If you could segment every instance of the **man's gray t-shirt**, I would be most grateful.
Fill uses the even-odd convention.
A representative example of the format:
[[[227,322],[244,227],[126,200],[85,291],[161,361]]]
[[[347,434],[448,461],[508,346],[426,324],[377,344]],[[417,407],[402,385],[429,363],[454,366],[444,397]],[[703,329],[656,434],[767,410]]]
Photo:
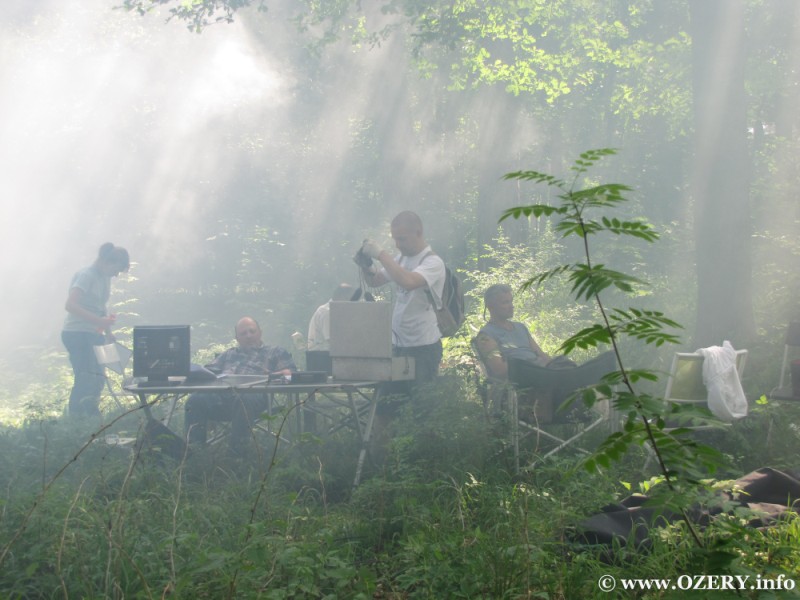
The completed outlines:
[[[497,342],[501,355],[507,360],[510,358],[516,358],[524,360],[540,366],[546,366],[550,359],[538,356],[531,347],[531,336],[529,330],[523,323],[517,322],[513,322],[513,327],[511,331],[507,330],[492,323],[486,323],[483,327],[480,332],[486,334]]]

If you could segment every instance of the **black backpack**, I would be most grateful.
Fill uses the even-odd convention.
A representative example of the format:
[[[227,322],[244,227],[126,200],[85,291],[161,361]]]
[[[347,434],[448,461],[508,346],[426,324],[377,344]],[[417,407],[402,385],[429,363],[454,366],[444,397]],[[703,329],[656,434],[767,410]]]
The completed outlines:
[[[445,279],[442,294],[442,309],[437,309],[431,293],[426,289],[430,302],[433,304],[437,319],[437,323],[442,337],[450,337],[457,333],[465,321],[464,295],[461,282],[452,270],[445,263]],[[430,252],[424,256],[422,260],[434,253]]]

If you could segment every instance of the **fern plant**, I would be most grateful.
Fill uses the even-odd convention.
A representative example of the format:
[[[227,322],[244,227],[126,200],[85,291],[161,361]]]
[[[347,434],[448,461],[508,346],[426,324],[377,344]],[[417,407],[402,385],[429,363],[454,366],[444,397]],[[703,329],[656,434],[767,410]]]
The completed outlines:
[[[604,304],[602,293],[616,289],[628,295],[646,284],[643,280],[593,262],[590,244],[591,237],[603,233],[636,238],[648,243],[656,242],[659,236],[649,223],[642,220],[623,220],[595,214],[619,207],[626,202],[625,194],[633,190],[626,185],[612,183],[578,188],[591,168],[602,158],[617,153],[612,149],[598,149],[585,152],[572,164],[570,180],[536,171],[520,171],[507,174],[504,178],[544,184],[558,190],[556,204],[535,204],[510,208],[502,214],[500,222],[508,218],[551,217],[556,220],[554,230],[563,237],[576,236],[581,239],[583,248],[582,259],[574,263],[564,264],[535,275],[522,284],[523,291],[558,277],[566,277],[576,300],[595,303],[601,317],[600,321],[582,329],[564,341],[559,351],[568,354],[576,349],[594,349],[603,345],[610,345],[617,358],[618,370],[604,377],[601,383],[583,390],[582,399],[589,406],[604,398],[609,399],[616,410],[625,417],[620,431],[610,434],[593,455],[582,463],[588,471],[606,468],[634,446],[647,445],[654,454],[667,491],[664,501],[671,508],[685,511],[689,489],[722,464],[722,458],[719,452],[688,437],[689,428],[666,428],[667,423],[685,423],[695,419],[710,420],[710,414],[695,407],[669,402],[649,394],[637,392],[635,384],[645,381],[658,381],[657,373],[648,369],[629,368],[622,360],[619,347],[621,338],[627,337],[645,344],[659,346],[680,341],[675,332],[681,325],[659,311],[636,308],[610,308]],[[687,523],[696,542],[702,546],[688,518]]]

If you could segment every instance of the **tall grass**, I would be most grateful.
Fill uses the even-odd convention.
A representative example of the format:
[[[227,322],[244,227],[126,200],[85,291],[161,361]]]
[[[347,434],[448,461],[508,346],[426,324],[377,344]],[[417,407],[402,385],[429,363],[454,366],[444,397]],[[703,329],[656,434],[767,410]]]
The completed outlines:
[[[60,418],[8,427],[0,431],[0,540],[10,544],[0,569],[0,595],[5,598],[447,598],[597,597],[597,579],[607,572],[621,577],[669,577],[702,569],[680,526],[653,536],[649,552],[598,551],[575,544],[568,533],[586,516],[629,493],[623,483],[643,480],[643,456],[634,455],[602,476],[574,469],[575,456],[547,462],[532,472],[516,476],[501,438],[504,432],[485,418],[470,378],[452,374],[428,394],[402,409],[390,426],[390,440],[383,463],[369,464],[363,484],[351,491],[358,445],[353,432],[304,439],[292,448],[281,445],[273,455],[269,440],[262,440],[263,458],[233,459],[224,444],[176,460],[145,449],[139,451],[106,445],[102,435],[90,442],[95,431]],[[761,532],[744,526],[741,514],[703,532],[708,539],[723,540],[740,555],[734,565],[740,572],[800,574],[797,519]],[[760,449],[762,460],[789,463],[800,449],[796,434]],[[775,407],[765,406],[748,425],[747,437],[762,438],[774,424]],[[732,459],[731,470],[736,471],[741,432],[714,441]],[[136,434],[140,426],[138,411],[121,417],[108,431]]]

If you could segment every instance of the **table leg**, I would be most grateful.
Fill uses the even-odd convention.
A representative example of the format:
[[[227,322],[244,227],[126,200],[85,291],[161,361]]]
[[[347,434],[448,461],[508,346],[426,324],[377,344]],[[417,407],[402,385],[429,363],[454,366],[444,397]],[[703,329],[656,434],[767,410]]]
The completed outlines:
[[[377,387],[373,393],[367,422],[363,433],[361,447],[359,454],[353,487],[354,489],[359,485],[364,462],[366,455],[368,443],[369,443],[377,408],[378,398]],[[356,421],[358,422],[357,414],[356,416]]]

